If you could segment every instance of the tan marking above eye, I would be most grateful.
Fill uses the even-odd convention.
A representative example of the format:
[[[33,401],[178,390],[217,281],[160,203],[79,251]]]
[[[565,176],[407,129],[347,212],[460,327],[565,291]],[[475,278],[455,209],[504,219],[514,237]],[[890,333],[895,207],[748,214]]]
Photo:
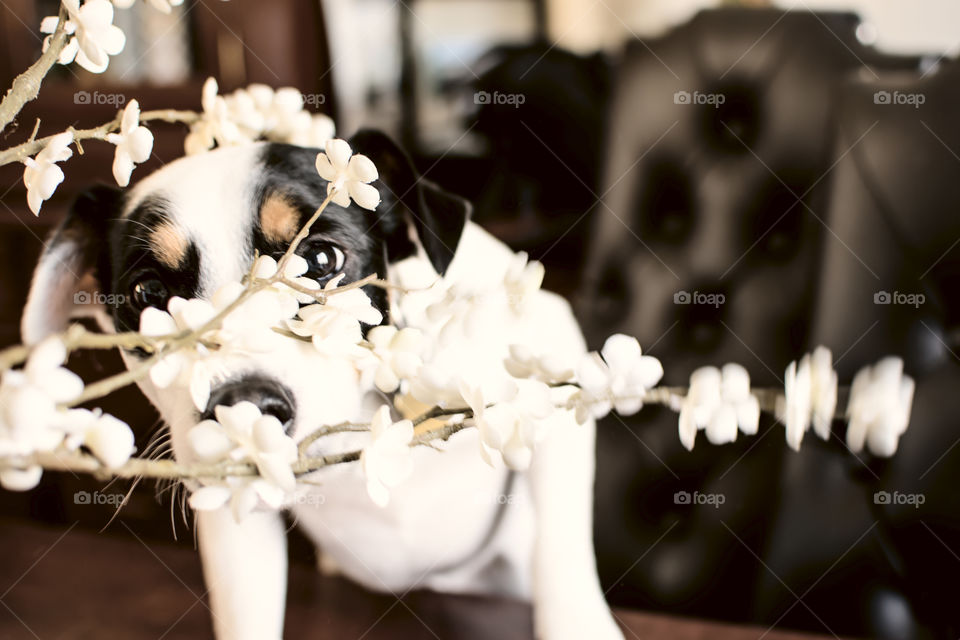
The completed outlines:
[[[188,241],[184,234],[172,224],[166,223],[159,226],[150,233],[149,240],[151,248],[159,261],[165,265],[174,269],[179,267],[185,259],[188,247]]]
[[[265,201],[260,210],[260,222],[262,233],[267,241],[273,243],[286,243],[293,239],[299,229],[300,213],[283,194],[271,194]]]

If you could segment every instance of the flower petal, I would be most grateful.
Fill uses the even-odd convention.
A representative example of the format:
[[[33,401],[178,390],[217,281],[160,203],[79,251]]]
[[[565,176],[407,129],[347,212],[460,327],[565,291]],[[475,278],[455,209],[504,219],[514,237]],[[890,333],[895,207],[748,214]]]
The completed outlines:
[[[362,183],[355,181],[351,181],[347,184],[350,197],[358,206],[371,211],[376,209],[381,200],[379,191],[371,185]]]

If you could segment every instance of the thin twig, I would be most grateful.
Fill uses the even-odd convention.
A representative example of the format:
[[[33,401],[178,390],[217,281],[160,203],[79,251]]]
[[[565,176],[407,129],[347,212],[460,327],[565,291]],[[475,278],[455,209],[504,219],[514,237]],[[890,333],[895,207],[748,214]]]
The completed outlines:
[[[210,464],[182,464],[172,460],[160,460],[145,458],[132,458],[119,468],[107,469],[92,455],[76,451],[54,451],[21,456],[0,457],[0,468],[23,468],[37,464],[48,470],[67,471],[75,473],[88,473],[100,478],[130,478],[223,480],[228,477],[250,477],[259,475],[256,466],[251,460],[227,461]],[[299,458],[292,466],[294,473],[299,477],[327,467],[359,460],[363,450],[355,450],[329,455],[312,457],[307,455],[308,448],[322,437],[340,433],[369,431],[369,424],[346,422],[321,428],[308,435],[298,444]],[[458,432],[475,425],[467,420],[474,415],[470,408],[446,408],[434,406],[411,421],[416,426],[422,426],[430,420],[445,418],[451,419],[438,425],[416,430],[409,446],[431,446],[438,441],[445,441]],[[644,403],[671,406],[677,397],[686,393],[686,389],[678,387],[657,387],[644,394]],[[779,389],[752,389],[766,411],[768,406],[774,406]]]
[[[67,42],[69,36],[66,32],[67,13],[65,8],[61,6],[56,30],[50,39],[48,48],[28,69],[15,78],[0,104],[0,131],[4,130],[17,116],[25,104],[36,98],[39,92],[43,79],[58,59]]]
[[[55,135],[35,139],[31,139],[19,145],[0,151],[0,166],[17,162],[21,162],[42,150]],[[95,127],[83,129],[68,127],[65,131],[73,134],[78,150],[82,149],[80,142],[86,139],[105,140],[108,134],[118,131],[121,125],[122,110],[112,120]],[[159,121],[190,124],[196,121],[200,116],[196,112],[170,109],[141,112],[140,122]]]

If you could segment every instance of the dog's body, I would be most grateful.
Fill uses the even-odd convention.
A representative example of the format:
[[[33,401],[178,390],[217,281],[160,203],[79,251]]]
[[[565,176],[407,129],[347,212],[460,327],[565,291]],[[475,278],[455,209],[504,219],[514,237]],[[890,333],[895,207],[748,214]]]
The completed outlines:
[[[595,570],[592,539],[594,424],[578,425],[568,411],[556,413],[527,473],[517,474],[484,463],[476,430],[464,430],[436,449],[416,447],[414,476],[391,491],[390,503],[382,509],[371,503],[357,465],[339,465],[311,474],[312,488],[289,505],[297,521],[344,575],[372,589],[400,594],[417,587],[449,592],[490,593],[533,599],[537,637],[545,640],[622,638],[605,604]],[[97,311],[101,321],[109,330],[136,329],[140,307],[164,305],[168,296],[207,297],[223,283],[244,276],[256,251],[277,255],[324,197],[326,184],[312,171],[316,151],[278,145],[254,145],[182,159],[146,178],[124,198],[100,195],[81,202],[53,238],[38,267],[23,321],[24,340],[31,343],[65,326],[74,294],[85,287],[131,297],[124,306]],[[348,282],[372,273],[388,274],[392,282],[409,289],[430,286],[442,272],[447,283],[460,282],[474,288],[501,282],[514,253],[478,227],[467,221],[465,204],[417,177],[405,158],[380,135],[362,133],[351,141],[357,151],[371,156],[380,170],[381,206],[374,212],[331,206],[313,227],[303,246],[320,282],[341,271]],[[287,562],[283,516],[271,511],[255,511],[240,523],[225,509],[198,512],[199,542],[217,637],[263,640],[282,636]],[[280,352],[228,362],[218,376],[209,405],[232,403],[259,389],[251,400],[286,420],[287,430],[297,441],[322,424],[366,420],[384,397],[364,392],[353,368],[320,357],[310,344],[288,339]],[[535,292],[520,315],[485,323],[475,335],[442,351],[436,359],[483,369],[501,366],[510,343],[524,343],[539,351],[579,356],[586,347],[566,301],[549,292]],[[176,459],[192,461],[185,434],[200,418],[185,388],[158,389],[147,380],[139,384],[169,425]],[[409,295],[399,310],[380,289],[369,293],[384,314],[409,320],[424,312],[430,294]],[[346,433],[322,439],[310,452],[323,453],[358,449],[368,441],[366,434]],[[128,366],[137,363],[140,355],[124,353]]]

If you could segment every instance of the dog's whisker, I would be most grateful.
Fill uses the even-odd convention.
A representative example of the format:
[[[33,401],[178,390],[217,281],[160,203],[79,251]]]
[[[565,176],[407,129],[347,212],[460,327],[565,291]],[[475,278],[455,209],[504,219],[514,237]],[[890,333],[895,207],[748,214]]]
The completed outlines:
[[[124,496],[122,501],[117,505],[113,514],[100,531],[101,534],[108,528],[119,515],[121,510],[127,503],[134,490],[142,479],[142,476],[138,476],[134,478]]]

